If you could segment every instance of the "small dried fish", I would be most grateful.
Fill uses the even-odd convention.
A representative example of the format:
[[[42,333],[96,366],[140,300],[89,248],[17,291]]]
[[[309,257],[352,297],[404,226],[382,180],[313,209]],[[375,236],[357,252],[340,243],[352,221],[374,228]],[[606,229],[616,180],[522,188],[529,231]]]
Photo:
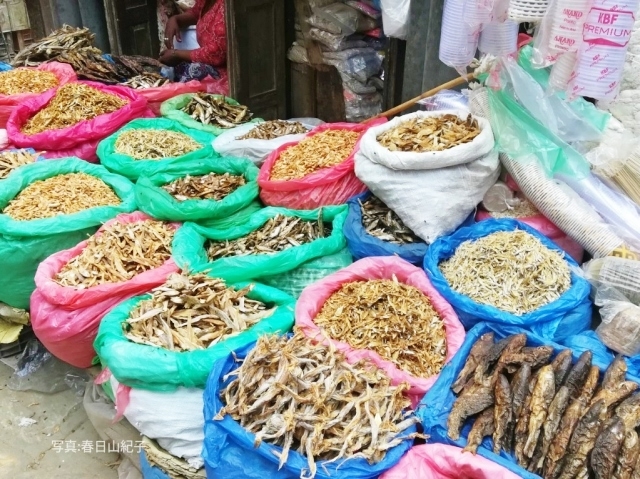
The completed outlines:
[[[45,70],[40,70],[25,68],[19,68],[0,73],[0,94],[7,95],[13,95],[27,93],[41,93],[58,86],[59,82],[55,74]]]
[[[507,432],[513,419],[512,408],[512,393],[509,382],[506,376],[500,374],[496,383],[495,388],[494,428],[493,439],[494,444],[493,449],[494,453],[499,454],[507,440]]]
[[[284,181],[302,178],[321,169],[335,166],[343,162],[351,155],[361,134],[352,131],[331,129],[308,137],[282,151],[273,165],[270,177],[272,181]]]
[[[537,375],[536,385],[533,391],[531,400],[528,433],[524,449],[524,454],[530,458],[533,456],[541,429],[546,419],[549,408],[555,394],[555,377],[553,369],[551,365],[546,365],[541,368]]]
[[[197,142],[187,135],[183,133],[166,130],[148,128],[150,129],[130,129],[119,134],[115,144],[115,152],[126,155],[138,160],[143,159],[150,160],[170,158],[174,158],[202,149],[203,145]]]
[[[273,121],[267,121],[259,124],[244,135],[236,138],[236,140],[258,139],[263,140],[270,140],[287,135],[303,134],[308,132],[309,130],[299,122],[279,120],[275,120]]]
[[[485,437],[490,436],[494,433],[494,407],[489,407],[482,412],[475,420],[473,425],[468,435],[467,444],[463,450],[471,453],[476,454],[477,449]]]
[[[490,216],[497,218],[524,218],[533,216],[541,214],[539,211],[528,199],[524,198],[514,207],[507,206],[507,210],[500,212],[497,211],[489,212]]]
[[[410,230],[406,227],[400,218],[377,197],[372,196],[364,202],[359,201],[362,217],[363,226],[367,233],[383,241],[395,244],[409,244],[423,241]]]
[[[610,419],[596,439],[593,449],[591,452],[590,463],[591,467],[594,472],[597,479],[611,479],[613,473],[615,468],[620,451],[622,448],[625,436],[625,429],[624,424],[618,416]]]
[[[44,218],[49,218],[65,214],[70,214],[101,206],[117,206],[122,202],[108,185],[98,178],[84,173],[69,173],[52,177],[45,180],[35,181],[21,191],[5,208],[2,212],[15,220],[25,221]]]
[[[0,152],[0,179],[6,179],[13,170],[21,166],[35,162],[38,157],[37,153],[32,154],[24,150],[18,150],[14,151],[6,151]]]
[[[437,151],[442,151],[471,141],[479,135],[481,131],[477,121],[470,114],[466,119],[462,119],[455,115],[445,114],[446,115],[419,118],[415,118],[401,123],[396,127],[386,131],[377,137],[377,141],[383,146],[392,151],[416,152]]]
[[[61,28],[56,30],[46,37],[35,42],[29,45],[18,53],[12,61],[12,66],[26,66],[37,65],[48,60],[54,59],[63,52],[76,49],[91,47],[95,36],[88,28],[75,28],[64,24]]]
[[[206,199],[219,201],[247,183],[243,175],[238,175],[210,173],[205,175],[195,176],[187,175],[161,187],[179,201],[185,201],[191,199],[198,199],[202,200]]]
[[[236,126],[251,121],[252,115],[247,106],[229,104],[224,96],[205,93],[194,93],[189,102],[181,110],[186,113],[194,119],[205,125],[214,125],[223,128],[232,128]]]
[[[145,89],[159,87],[164,85],[170,82],[168,79],[158,74],[149,72],[146,72],[130,78],[122,84],[131,88],[138,89]]]
[[[465,363],[457,378],[451,388],[454,393],[458,394],[473,375],[480,363],[484,361],[494,343],[494,333],[485,333],[474,344],[472,347]]]

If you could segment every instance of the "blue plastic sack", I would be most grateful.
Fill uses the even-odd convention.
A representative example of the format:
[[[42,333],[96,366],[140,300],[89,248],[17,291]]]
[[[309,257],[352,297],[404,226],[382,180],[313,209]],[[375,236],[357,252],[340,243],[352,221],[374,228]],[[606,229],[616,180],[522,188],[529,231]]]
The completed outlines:
[[[517,327],[509,326],[503,327],[488,323],[480,323],[468,332],[464,342],[456,355],[442,370],[437,381],[422,400],[417,410],[417,414],[423,425],[425,434],[429,436],[429,443],[440,443],[464,447],[467,443],[466,439],[473,421],[467,420],[464,426],[459,440],[454,441],[447,436],[447,419],[456,398],[450,387],[461,370],[474,343],[485,333],[494,332],[495,342],[511,334],[527,333],[528,337],[527,346],[534,346],[548,345],[554,347],[554,355],[566,347],[553,342]],[[493,453],[493,442],[491,437],[486,437],[476,452],[482,456],[501,465],[525,479],[539,479],[538,475],[530,473],[516,464],[514,457],[501,451],[500,455]],[[609,364],[612,357],[608,360],[603,356],[594,351],[592,363],[604,371]],[[573,356],[575,362],[582,351],[574,349]],[[637,381],[637,379],[628,374],[627,379]]]
[[[424,260],[424,267],[433,285],[438,291],[454,308],[464,326],[468,329],[483,321],[506,325],[518,326],[529,330],[540,336],[558,341],[568,336],[577,334],[589,328],[591,320],[592,304],[589,298],[590,284],[575,272],[580,268],[573,259],[565,255],[565,259],[571,268],[571,287],[556,300],[529,313],[519,316],[501,310],[495,307],[477,303],[467,296],[453,290],[439,269],[438,265],[452,256],[460,244],[468,240],[476,240],[495,232],[521,230],[525,231],[539,239],[547,248],[564,253],[557,245],[528,225],[512,219],[493,219],[480,222],[470,227],[460,229],[452,235],[437,239],[429,248]]]
[[[10,64],[2,62],[0,62],[0,72],[3,72],[12,70],[13,68]]]
[[[280,471],[278,468],[279,459],[275,452],[281,452],[282,448],[262,442],[258,449],[254,447],[255,435],[247,431],[228,415],[218,421],[213,419],[223,406],[219,394],[233,378],[224,377],[239,366],[238,359],[244,359],[256,343],[254,342],[217,361],[214,365],[207,382],[204,395],[205,433],[203,455],[207,477],[211,478],[238,479],[299,479],[304,469],[308,474],[308,464],[306,458],[293,449],[289,453],[288,459]],[[373,479],[394,466],[412,445],[413,440],[407,440],[389,450],[383,460],[372,465],[362,458],[357,458],[329,463],[318,461],[316,479]],[[415,425],[405,431],[407,435],[415,432]]]
[[[143,479],[171,479],[171,477],[161,469],[159,467],[151,465],[148,461],[145,454],[144,450],[140,450],[140,469]]]

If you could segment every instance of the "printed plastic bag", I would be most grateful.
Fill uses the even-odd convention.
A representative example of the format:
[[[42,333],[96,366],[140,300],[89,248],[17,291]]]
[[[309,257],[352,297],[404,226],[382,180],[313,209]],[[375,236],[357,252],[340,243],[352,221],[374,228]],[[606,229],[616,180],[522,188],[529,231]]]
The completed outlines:
[[[557,245],[534,229],[523,223],[509,219],[497,220],[493,219],[478,223],[471,227],[461,229],[452,235],[440,238],[430,246],[424,261],[424,267],[433,285],[452,306],[467,329],[482,321],[504,325],[511,325],[525,328],[542,337],[557,341],[569,335],[578,333],[588,328],[591,321],[591,303],[589,299],[590,287],[589,283],[574,271],[578,266],[574,259],[564,256],[571,270],[571,287],[556,300],[533,311],[520,316],[503,311],[493,306],[480,304],[452,289],[439,268],[440,263],[450,258],[464,241],[479,239],[495,232],[522,230],[532,235],[541,241],[543,245],[552,250],[562,251]]]
[[[402,370],[389,360],[384,359],[373,350],[356,350],[347,343],[331,338],[313,322],[329,297],[345,283],[378,279],[390,279],[395,276],[398,281],[417,288],[429,298],[432,305],[445,324],[447,351],[445,364],[454,356],[463,342],[465,334],[464,329],[452,307],[431,284],[424,271],[397,257],[375,257],[363,259],[311,285],[304,290],[297,303],[295,312],[296,324],[307,337],[333,345],[346,356],[348,363],[353,363],[365,359],[384,370],[394,384],[408,383],[410,387],[408,394],[415,406],[436,381],[438,374],[427,378],[416,377]]]
[[[28,93],[11,95],[0,95],[0,128],[5,128],[8,120],[15,107],[28,100],[38,96],[40,94]],[[52,73],[57,77],[59,86],[77,80],[76,73],[70,65],[63,63],[51,62],[42,64],[32,69],[43,71],[47,71]],[[8,69],[3,71],[13,70],[10,66]]]
[[[222,420],[213,420],[223,406],[220,397],[220,391],[224,389],[231,380],[229,373],[238,367],[238,361],[244,359],[255,345],[254,342],[226,355],[215,363],[207,382],[204,396],[205,436],[203,452],[207,477],[217,477],[227,479],[298,479],[309,475],[307,458],[296,451],[291,450],[283,467],[279,468],[279,458],[282,448],[263,441],[258,447],[254,447],[256,436],[247,431],[228,415],[224,416]],[[370,464],[363,458],[355,457],[340,461],[317,461],[317,472],[314,479],[374,479],[397,463],[405,452],[411,447],[412,440],[404,440],[398,445],[388,450],[384,458],[378,463]],[[407,435],[415,432],[415,425],[405,431]]]
[[[271,316],[262,320],[250,329],[222,341],[206,349],[186,352],[176,352],[153,346],[138,344],[130,341],[124,336],[122,325],[139,302],[150,297],[150,295],[138,296],[123,302],[108,313],[101,322],[94,346],[102,364],[109,369],[118,382],[131,387],[156,391],[174,391],[180,386],[188,388],[200,388],[204,387],[212,365],[224,358],[227,354],[255,341],[260,335],[282,333],[289,331],[293,324],[294,299],[280,290],[256,283],[247,297],[278,307]],[[251,284],[246,282],[232,285],[238,289]]]
[[[91,367],[95,354],[93,345],[98,329],[99,323],[106,313],[119,303],[136,295],[146,293],[151,289],[162,284],[170,274],[179,270],[171,258],[161,266],[139,274],[126,282],[107,283],[83,289],[59,285],[54,279],[58,272],[70,261],[81,253],[87,247],[87,241],[83,241],[73,248],[53,254],[39,265],[35,275],[36,289],[31,297],[30,305],[31,321],[35,334],[51,353],[60,359],[77,367],[86,368]],[[143,213],[135,213],[119,215],[99,229],[96,235],[115,222],[123,224],[138,222],[151,219]],[[175,229],[180,225],[174,224]]]
[[[325,207],[320,210],[302,211],[289,210],[282,208],[264,208],[253,214],[246,220],[227,229],[203,226],[195,223],[187,223],[175,236],[173,250],[175,260],[181,268],[191,271],[210,271],[213,275],[224,278],[229,282],[253,279],[261,279],[266,276],[272,277],[272,284],[278,284],[278,275],[294,270],[309,261],[318,259],[340,252],[346,245],[343,233],[343,227],[347,212],[346,206]],[[331,235],[277,253],[226,257],[211,261],[207,257],[205,246],[207,240],[227,241],[242,237],[256,230],[278,214],[310,221],[317,221],[321,213],[324,221],[332,224]]]
[[[461,448],[444,444],[425,444],[412,447],[403,457],[397,465],[381,475],[379,479],[405,479],[409,478],[432,479],[458,479],[462,477],[466,479],[516,479],[520,477],[502,466],[483,457],[464,452]]]
[[[126,178],[111,173],[101,166],[93,165],[75,158],[53,161],[40,161],[16,170],[8,179],[3,181],[0,193],[0,212],[20,192],[33,182],[68,173],[85,173],[99,178],[111,187],[122,202],[119,206],[106,206],[93,208],[72,214],[28,221],[17,221],[4,214],[0,214],[0,264],[12,274],[0,275],[0,301],[14,307],[25,309],[29,307],[29,297],[35,288],[34,277],[39,263],[52,254],[74,246],[96,231],[101,224],[113,218],[119,213],[130,212],[135,209],[133,186]]]
[[[356,176],[354,170],[354,157],[360,146],[360,140],[356,145],[351,155],[343,162],[333,167],[321,169],[302,178],[288,181],[270,180],[271,171],[281,152],[297,143],[288,143],[278,148],[270,154],[261,168],[257,183],[261,189],[260,198],[266,204],[272,206],[280,206],[293,209],[312,209],[329,205],[343,204],[352,196],[363,192],[367,189]],[[383,119],[374,123],[362,124],[337,123],[321,125],[308,134],[307,137],[332,129],[353,131],[363,133],[372,126],[387,121]]]
[[[136,89],[139,95],[147,99],[148,106],[155,115],[160,116],[161,104],[169,99],[182,94],[194,93],[207,91],[207,85],[206,81],[192,80],[184,83],[178,82],[169,82],[162,86],[142,89]]]
[[[257,179],[259,171],[250,161],[239,158],[220,158],[215,160],[207,159],[196,159],[185,161],[178,165],[158,169],[156,173],[140,178],[135,186],[136,201],[142,211],[157,219],[177,221],[197,221],[222,218],[226,217],[246,207],[258,197],[258,190]],[[187,175],[194,176],[210,174],[208,173],[239,175],[245,178],[246,184],[240,187],[230,194],[218,201],[210,199],[188,199],[180,202],[161,187]]]
[[[170,167],[180,167],[186,162],[193,160],[212,159],[217,157],[210,144],[214,137],[210,134],[202,131],[189,129],[176,121],[163,118],[154,118],[152,119],[135,119],[113,134],[101,141],[98,146],[97,154],[101,161],[102,165],[115,173],[122,175],[134,181],[141,177],[152,175],[158,171]],[[201,149],[176,157],[161,159],[138,160],[127,155],[117,152],[116,145],[119,136],[127,130],[150,129],[165,130],[185,134],[201,145]]]

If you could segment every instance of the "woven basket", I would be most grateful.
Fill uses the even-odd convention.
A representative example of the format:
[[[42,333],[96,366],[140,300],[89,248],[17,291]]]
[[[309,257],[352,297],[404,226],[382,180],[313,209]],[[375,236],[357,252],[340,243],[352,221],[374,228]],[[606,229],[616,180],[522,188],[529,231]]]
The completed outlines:
[[[549,0],[511,0],[509,4],[508,13],[508,18],[518,23],[525,22],[538,22],[542,20],[548,8],[549,4]]]

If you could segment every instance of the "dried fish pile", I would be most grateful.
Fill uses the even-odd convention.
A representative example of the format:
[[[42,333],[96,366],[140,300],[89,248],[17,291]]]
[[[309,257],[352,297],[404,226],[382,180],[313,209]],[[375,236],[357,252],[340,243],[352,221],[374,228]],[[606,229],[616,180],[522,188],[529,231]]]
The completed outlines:
[[[206,175],[196,176],[187,175],[161,187],[179,201],[185,201],[191,199],[206,199],[219,201],[235,191],[240,187],[246,184],[245,178],[240,175],[236,175],[210,173]]]
[[[126,105],[127,101],[115,95],[104,93],[92,87],[78,83],[68,83],[58,89],[55,95],[47,105],[26,122],[21,131],[27,135],[32,135],[49,130],[59,129],[72,126],[84,120],[90,120],[100,115],[114,112]]]
[[[115,143],[115,152],[129,156],[135,159],[145,159],[149,160],[179,157],[186,154],[203,148],[203,145],[197,142],[187,135],[182,133],[159,129],[130,129],[125,131],[119,135]]]
[[[47,71],[23,68],[16,69],[0,73],[0,94],[7,95],[13,95],[27,93],[41,93],[55,87],[59,84],[58,78],[51,72]]]
[[[304,139],[297,144],[282,151],[273,166],[270,177],[271,180],[289,180],[302,178],[318,170],[340,164],[350,156],[358,141],[360,134],[352,131],[331,129]]]
[[[253,289],[252,284],[240,290],[226,286],[223,280],[202,274],[187,276],[173,273],[164,284],[152,290],[152,297],[139,303],[123,326],[127,338],[134,342],[163,348],[173,351],[189,351],[207,348],[241,332],[246,330],[274,313],[275,308],[270,308],[262,302],[249,299],[247,295]]]
[[[448,418],[448,436],[457,441],[463,425],[468,418],[475,416],[465,450],[475,453],[484,438],[491,435],[493,442],[493,451],[499,454],[501,450],[514,455],[519,465],[547,479],[596,478],[603,479],[640,477],[640,446],[637,429],[640,425],[640,395],[637,383],[626,380],[627,367],[624,359],[618,356],[605,372],[600,382],[600,369],[592,364],[592,352],[587,350],[573,363],[571,350],[565,349],[552,358],[553,350],[550,346],[526,347],[527,338],[525,334],[511,335],[495,343],[493,333],[486,333],[474,344],[463,368],[451,388],[457,396]]]
[[[194,119],[205,125],[214,125],[223,128],[231,128],[247,122],[251,120],[252,115],[247,106],[241,105],[233,105],[227,102],[223,96],[204,93],[196,93],[192,97],[188,104],[180,110],[186,113]]]
[[[236,138],[238,140],[254,139],[267,140],[271,140],[286,135],[303,134],[308,132],[307,128],[298,122],[279,120],[274,120],[261,123],[244,135]]]
[[[29,45],[18,53],[12,62],[12,66],[36,66],[49,60],[55,59],[64,52],[82,49],[92,47],[95,36],[88,28],[75,28],[68,25],[64,25],[60,29],[56,30],[46,37]]]
[[[18,150],[14,151],[8,151],[0,152],[0,179],[6,179],[13,170],[21,166],[35,162],[38,157],[38,153],[29,153],[23,150]]]
[[[54,281],[63,286],[83,289],[106,283],[124,282],[143,272],[159,267],[171,257],[171,244],[175,230],[169,225],[159,221],[147,220],[123,224],[116,222],[89,238],[86,246],[80,254],[68,262],[54,278]]]
[[[480,134],[480,129],[477,121],[470,115],[465,119],[460,119],[457,115],[447,114],[441,116],[414,118],[400,124],[394,128],[386,131],[377,137],[377,141],[383,146],[392,151],[413,152],[442,151],[466,143],[470,142]]]
[[[318,221],[307,221],[300,218],[289,217],[279,214],[270,219],[260,228],[241,238],[225,241],[219,241],[211,240],[205,245],[209,259],[213,261],[220,258],[235,256],[242,256],[256,254],[270,254],[308,243],[331,234],[331,225],[322,222],[322,211],[320,211]]]
[[[453,256],[438,266],[452,289],[469,297],[479,303],[493,306],[504,311],[517,315],[524,315],[558,299],[571,285],[570,269],[561,253],[547,248],[536,238],[527,232],[518,230],[497,232],[474,241],[466,241],[459,246]]]
[[[398,282],[394,275],[393,280],[380,280],[358,281],[345,284],[328,298],[314,321],[330,338],[348,343],[354,348],[372,350],[401,369],[417,377],[429,377],[439,373],[444,365],[447,352],[447,346],[444,322],[433,307],[429,298],[417,288]]]
[[[363,202],[359,200],[362,217],[363,226],[367,233],[383,241],[395,244],[408,244],[422,242],[409,228],[405,226],[401,219],[377,197],[371,196],[369,199]]]
[[[75,213],[99,206],[117,206],[122,202],[111,188],[100,179],[84,173],[70,173],[60,175],[44,180],[33,182],[18,194],[5,208],[2,213],[6,214],[15,220],[26,221],[45,218],[50,218],[55,216]]]
[[[107,84],[125,83],[136,78],[129,86],[133,88],[146,84],[153,78],[153,85],[166,83],[165,79],[155,71],[162,67],[153,65],[151,73],[147,71],[149,60],[144,57],[112,56],[112,62],[103,57],[103,53],[97,48],[90,47],[64,52],[54,60],[71,65],[80,79],[97,81]]]
[[[170,82],[168,79],[158,74],[147,72],[133,77],[122,83],[122,84],[131,88],[138,89],[144,89],[158,87],[162,86]]]
[[[218,420],[228,414],[244,428],[255,435],[255,447],[265,441],[283,448],[278,457],[282,468],[292,449],[307,457],[308,469],[303,477],[313,478],[316,474],[319,460],[336,462],[356,457],[364,458],[371,464],[381,461],[388,450],[400,444],[403,440],[417,435],[403,433],[418,420],[408,413],[409,401],[402,396],[408,386],[391,386],[388,377],[381,371],[366,363],[348,364],[341,353],[322,345],[315,345],[299,333],[290,338],[275,336],[263,336],[236,371],[229,375],[234,378],[220,396],[224,406],[214,418]]]
[[[527,199],[521,199],[519,203],[515,207],[509,208],[502,212],[489,212],[490,215],[495,218],[522,218],[534,216],[540,214],[536,207]]]

